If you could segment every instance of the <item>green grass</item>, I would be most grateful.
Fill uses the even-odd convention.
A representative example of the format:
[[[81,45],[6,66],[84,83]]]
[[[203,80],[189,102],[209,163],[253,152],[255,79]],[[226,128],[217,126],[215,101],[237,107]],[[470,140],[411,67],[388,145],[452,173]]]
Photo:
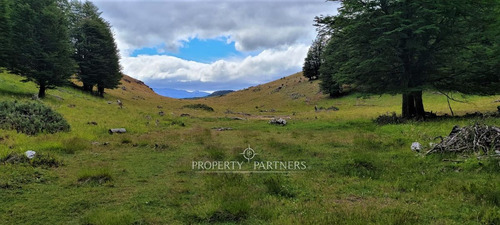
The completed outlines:
[[[308,91],[317,83],[301,82],[297,76],[276,81],[276,85],[288,84],[281,92],[270,94],[274,83],[259,86],[260,91],[249,90],[214,99],[172,100],[156,96],[128,83],[127,90],[112,90],[102,99],[69,87],[63,87],[48,91],[48,96],[42,103],[61,113],[71,126],[71,131],[52,134],[43,133],[30,136],[10,130],[0,130],[0,160],[11,154],[22,154],[29,149],[46,156],[37,167],[29,163],[0,163],[0,224],[498,224],[500,219],[500,163],[498,159],[478,159],[473,156],[465,158],[459,155],[439,155],[423,156],[410,151],[411,142],[418,141],[426,146],[437,136],[446,136],[454,125],[470,125],[480,120],[487,124],[500,125],[499,118],[475,119],[457,118],[453,119],[379,126],[372,121],[376,116],[399,110],[400,96],[385,95],[363,98],[353,95],[337,99],[329,99],[318,95],[316,90]],[[250,145],[257,153],[255,160],[292,160],[307,161],[307,171],[283,174],[203,174],[191,170],[192,160],[245,160],[240,153]],[[37,89],[32,83],[20,83],[20,77],[4,73],[0,75],[0,101],[13,100],[28,101]],[[455,112],[462,114],[479,110],[484,112],[496,110],[498,96],[467,96],[468,104],[452,103]],[[428,92],[424,96],[425,109],[443,114],[449,112],[445,97]],[[268,124],[268,115],[289,116],[287,127],[273,126]],[[214,108],[214,112],[182,108],[189,104],[206,104]],[[327,107],[336,106],[340,111],[314,112],[314,105]],[[125,127],[128,133],[109,135],[107,129]],[[286,91],[302,93],[306,96],[294,100]],[[212,127],[232,127],[230,131],[215,131]],[[252,115],[226,114],[226,109]],[[119,109],[115,99],[122,99],[125,108]],[[287,96],[288,100],[274,104],[270,102]],[[48,166],[52,160],[59,162],[58,166]],[[229,117],[245,117],[246,120],[233,120]],[[183,113],[189,113],[191,117],[179,117]],[[272,108],[277,112],[260,112]],[[98,125],[87,124],[94,120]]]

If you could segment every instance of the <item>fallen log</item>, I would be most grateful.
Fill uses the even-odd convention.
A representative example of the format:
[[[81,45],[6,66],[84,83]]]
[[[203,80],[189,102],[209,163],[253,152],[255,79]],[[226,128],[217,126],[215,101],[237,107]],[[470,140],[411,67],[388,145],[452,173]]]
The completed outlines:
[[[126,129],[124,128],[112,128],[114,129],[110,129],[107,131],[111,134],[118,133],[126,133]]]

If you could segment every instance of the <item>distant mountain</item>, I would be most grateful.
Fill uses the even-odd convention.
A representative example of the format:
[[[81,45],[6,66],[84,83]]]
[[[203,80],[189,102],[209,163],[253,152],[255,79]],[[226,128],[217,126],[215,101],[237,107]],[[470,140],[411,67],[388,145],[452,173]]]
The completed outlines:
[[[187,98],[196,98],[205,97],[209,95],[211,93],[197,91],[191,92],[183,90],[172,89],[168,88],[154,88],[153,90],[158,94],[162,96],[180,99]]]
[[[220,91],[216,91],[211,94],[205,97],[216,97],[221,96],[234,92],[233,90],[222,90]]]

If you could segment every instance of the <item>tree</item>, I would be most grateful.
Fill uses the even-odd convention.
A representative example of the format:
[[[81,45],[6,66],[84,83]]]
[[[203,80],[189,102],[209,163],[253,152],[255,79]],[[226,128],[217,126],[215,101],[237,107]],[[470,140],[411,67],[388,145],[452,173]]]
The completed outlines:
[[[405,118],[425,117],[422,95],[422,90],[435,89],[442,91],[456,91],[468,94],[494,94],[500,92],[499,61],[498,24],[499,0],[463,0],[445,1],[423,0],[416,1],[408,0],[344,0],[337,16],[317,17],[318,26],[327,27],[332,37],[323,56],[324,62],[320,71],[329,75],[332,81],[342,84],[352,84],[357,90],[368,93],[403,93],[402,114]]]
[[[313,42],[309,49],[303,65],[303,75],[309,79],[309,80],[313,80],[318,79],[320,74],[319,71],[320,65],[321,67],[322,59],[321,57],[324,47],[329,39],[326,36],[322,35],[318,35],[314,41]]]
[[[0,67],[7,67],[9,64],[9,57],[11,53],[11,33],[12,35],[11,28],[11,20],[10,16],[11,12],[10,8],[11,4],[10,0],[0,0],[0,56]]]
[[[66,17],[60,8],[57,0],[16,0],[13,6],[12,15],[12,44],[13,48],[11,56],[13,72],[24,76],[29,80],[34,81],[39,87],[39,91],[38,96],[41,98],[45,97],[46,89],[65,84],[74,71],[74,62],[71,57],[72,53],[72,49],[69,40]]]
[[[83,89],[92,93],[93,88],[96,84],[99,96],[103,96],[105,88],[116,88],[122,77],[117,47],[109,24],[105,20],[101,18],[97,7],[90,2],[81,3],[77,1],[73,1],[73,18],[72,38],[76,51],[74,57],[79,66],[79,78],[83,83]]]

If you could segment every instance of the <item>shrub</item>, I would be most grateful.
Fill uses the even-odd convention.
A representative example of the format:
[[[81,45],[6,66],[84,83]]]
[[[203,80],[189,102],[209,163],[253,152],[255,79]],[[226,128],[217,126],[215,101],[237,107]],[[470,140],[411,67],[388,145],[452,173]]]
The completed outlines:
[[[24,134],[32,135],[43,132],[52,133],[63,131],[69,131],[70,127],[64,118],[58,113],[40,103],[34,102],[20,102],[14,101],[12,102],[0,102],[0,128],[5,129],[12,129]]]
[[[207,111],[213,112],[214,110],[213,108],[205,104],[192,104],[188,105],[184,105],[183,108],[198,109],[204,110]]]
[[[406,121],[404,118],[400,117],[399,118],[395,112],[391,113],[393,114],[387,114],[378,116],[375,120],[376,123],[380,125],[393,124],[400,124],[406,122]]]

